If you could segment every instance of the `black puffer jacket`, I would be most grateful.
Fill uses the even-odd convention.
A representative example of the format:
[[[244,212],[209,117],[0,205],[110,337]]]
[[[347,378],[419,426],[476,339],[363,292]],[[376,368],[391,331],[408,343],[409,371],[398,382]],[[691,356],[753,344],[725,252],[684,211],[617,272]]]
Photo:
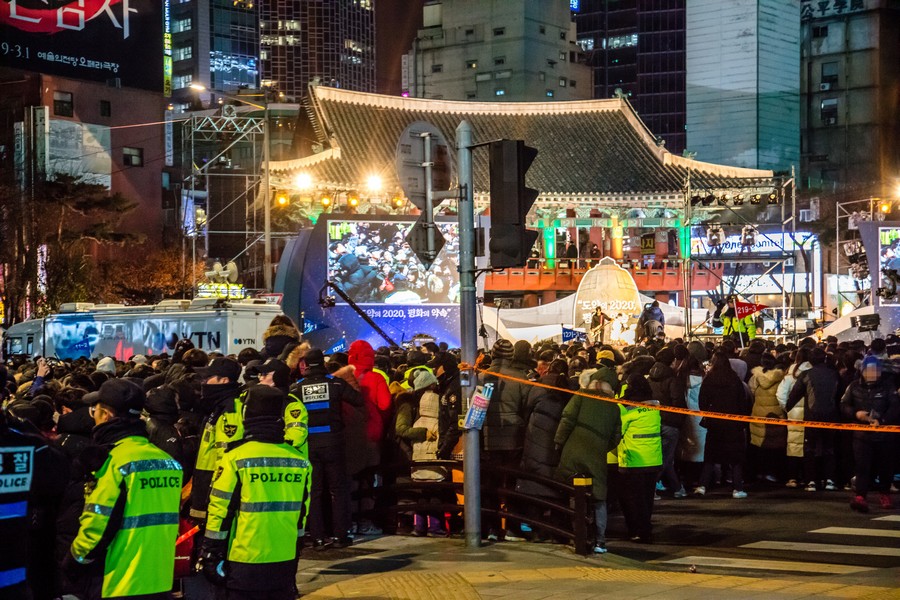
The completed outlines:
[[[857,423],[856,412],[861,411],[879,415],[879,422],[883,425],[894,425],[900,423],[900,398],[887,377],[883,377],[873,384],[868,384],[861,380],[854,380],[847,388],[841,401],[841,409],[845,417],[852,422]],[[891,433],[854,431],[854,438],[881,442],[889,440]]]
[[[813,421],[835,422],[839,420],[838,390],[839,386],[839,379],[837,373],[826,365],[818,364],[799,375],[789,394],[785,409],[789,412],[799,401],[804,400],[804,420]]]
[[[529,402],[534,404],[526,429],[521,469],[537,475],[552,479],[559,463],[559,453],[555,448],[554,438],[558,428],[562,413],[570,398],[570,394],[535,386],[531,391]],[[559,495],[555,489],[531,480],[519,479],[516,485],[516,491],[525,494],[552,498]],[[554,373],[547,373],[539,380],[542,384],[562,388],[567,387],[567,377]]]
[[[651,368],[647,378],[653,393],[652,399],[659,401],[660,405],[682,408],[686,408],[686,400],[684,392],[679,393],[680,387],[676,380],[674,371],[670,366],[657,361]],[[680,428],[684,420],[684,414],[667,411],[661,411],[661,424],[673,427]]]
[[[148,439],[153,444],[167,453],[182,465],[185,481],[192,477],[194,462],[185,453],[181,434],[175,425],[179,417],[178,405],[175,391],[169,386],[165,385],[150,390],[147,394],[145,409],[149,415],[147,426]]]
[[[523,449],[525,429],[529,411],[528,398],[531,385],[490,375],[496,373],[525,381],[527,371],[524,367],[501,357],[494,360],[489,370],[484,376],[484,383],[494,383],[494,389],[486,416],[483,431],[483,442],[485,451],[503,451],[518,450]]]

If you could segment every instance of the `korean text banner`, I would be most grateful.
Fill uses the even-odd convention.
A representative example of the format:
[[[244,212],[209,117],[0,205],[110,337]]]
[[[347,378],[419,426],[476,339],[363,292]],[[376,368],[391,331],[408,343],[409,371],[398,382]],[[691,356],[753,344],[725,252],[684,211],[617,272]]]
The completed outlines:
[[[98,81],[118,80],[122,86],[163,92],[163,62],[164,10],[169,1],[153,0],[1,0],[0,5],[0,65],[79,79]]]

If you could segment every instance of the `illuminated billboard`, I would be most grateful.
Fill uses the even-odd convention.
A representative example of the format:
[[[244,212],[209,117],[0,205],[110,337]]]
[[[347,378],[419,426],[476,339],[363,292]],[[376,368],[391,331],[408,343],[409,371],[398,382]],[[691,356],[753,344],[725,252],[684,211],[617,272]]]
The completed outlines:
[[[357,304],[402,304],[407,305],[430,304],[457,304],[459,297],[458,253],[459,249],[458,225],[454,223],[439,223],[438,227],[447,242],[429,270],[425,269],[407,243],[406,237],[413,223],[393,221],[347,221],[333,220],[328,223],[327,248],[328,279],[337,285]]]
[[[896,279],[900,269],[900,229],[891,227],[878,227],[878,246],[879,266],[877,276],[878,285],[872,287],[893,289],[894,283],[888,278],[889,274]],[[896,295],[890,298],[882,298],[879,306],[900,306],[900,301]]]
[[[73,78],[97,81],[119,80],[122,86],[163,92],[163,8],[169,1],[151,0],[3,0],[0,5],[0,57],[5,66]]]

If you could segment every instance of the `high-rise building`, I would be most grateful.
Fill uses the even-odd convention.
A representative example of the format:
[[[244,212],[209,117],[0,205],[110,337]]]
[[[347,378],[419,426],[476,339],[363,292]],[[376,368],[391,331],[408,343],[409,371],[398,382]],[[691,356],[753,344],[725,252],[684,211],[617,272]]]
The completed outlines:
[[[325,85],[366,92],[375,92],[375,13],[373,0],[259,0],[260,61],[262,86],[275,88],[287,101],[295,101],[306,95],[310,81],[316,79]]]
[[[805,187],[824,190],[847,190],[857,197],[896,195],[900,164],[900,108],[896,91],[900,85],[900,48],[897,43],[897,33],[900,28],[900,4],[886,0],[862,0],[822,2],[803,0],[801,4],[803,67],[801,73],[802,99],[802,146],[801,176]]]
[[[685,0],[581,0],[575,8],[578,42],[594,72],[594,98],[611,98],[619,90],[627,97],[650,130],[664,141],[671,152],[680,153],[684,150],[686,137],[685,54]]]
[[[687,148],[700,160],[741,167],[787,170],[800,162],[800,94],[799,83],[800,61],[800,0],[691,0],[686,6],[686,66]]]
[[[191,2],[171,3],[171,14],[173,75],[172,73],[173,103],[177,111],[187,110],[197,97],[196,91],[191,89],[190,85],[201,85],[213,92],[233,93],[240,88],[256,88],[259,84],[259,32],[257,4],[250,0],[195,0]]]
[[[580,50],[575,43],[575,28],[568,3],[556,0],[443,0],[427,3],[423,10],[423,25],[404,61],[403,93],[412,97],[488,101],[541,101],[590,99],[592,94],[591,70],[583,64]]]

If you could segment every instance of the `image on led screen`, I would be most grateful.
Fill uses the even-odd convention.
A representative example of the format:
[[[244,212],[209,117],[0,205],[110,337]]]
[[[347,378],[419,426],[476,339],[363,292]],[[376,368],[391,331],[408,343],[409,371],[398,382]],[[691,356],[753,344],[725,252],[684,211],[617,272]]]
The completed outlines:
[[[426,270],[405,241],[413,222],[331,221],[328,226],[327,250],[328,279],[341,288],[354,302],[362,304],[457,304],[459,295],[459,237],[457,223],[438,223],[446,242],[430,269]]]
[[[892,288],[892,283],[887,275],[892,275],[895,279],[900,278],[900,229],[883,227],[879,229],[879,271],[877,275],[878,288]],[[895,297],[893,300],[881,299],[881,306],[895,306],[900,305]]]

